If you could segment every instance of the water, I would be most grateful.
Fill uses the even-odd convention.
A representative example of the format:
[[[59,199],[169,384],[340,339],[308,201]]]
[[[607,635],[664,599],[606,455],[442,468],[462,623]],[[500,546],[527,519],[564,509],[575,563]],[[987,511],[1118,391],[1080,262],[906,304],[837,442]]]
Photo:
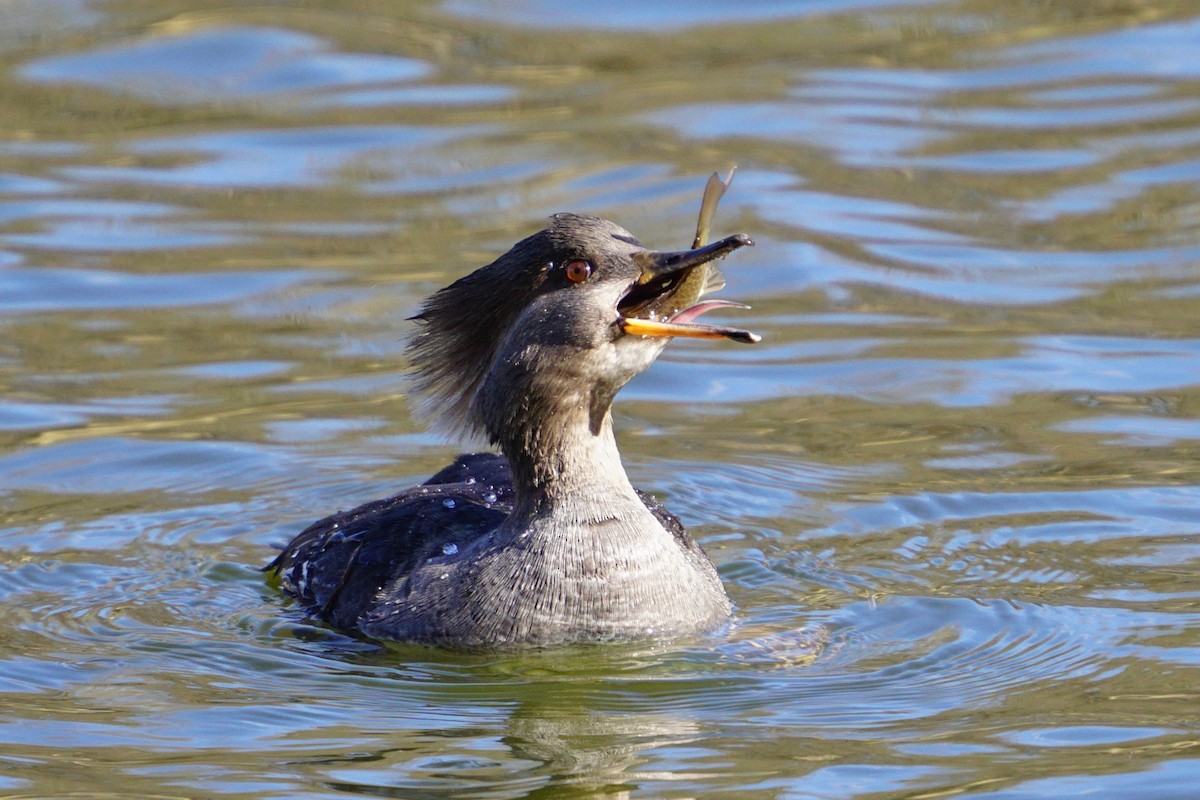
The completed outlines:
[[[9,0],[0,14],[0,480],[0,794],[10,797],[569,797],[910,798],[1191,798],[1200,772],[1197,567],[1200,556],[1200,12],[1188,2],[993,4],[836,0],[808,3],[318,3],[245,6]],[[706,175],[735,161],[741,167],[712,233],[749,232],[759,244],[727,261],[728,296],[755,306],[720,318],[765,335],[759,346],[680,341],[619,397],[615,419],[631,476],[681,514],[717,562],[739,610],[736,628],[716,640],[491,656],[370,645],[307,622],[266,586],[256,568],[310,520],[428,476],[456,452],[415,417],[398,351],[419,298],[498,253],[559,209],[605,214],[659,248],[688,244]]]

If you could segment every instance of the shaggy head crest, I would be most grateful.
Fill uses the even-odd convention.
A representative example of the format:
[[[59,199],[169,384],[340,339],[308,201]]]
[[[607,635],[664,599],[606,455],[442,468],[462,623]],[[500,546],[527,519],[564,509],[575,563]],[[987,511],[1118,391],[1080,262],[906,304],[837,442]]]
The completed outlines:
[[[412,319],[419,327],[406,348],[414,376],[414,388],[422,397],[421,407],[442,428],[452,434],[471,436],[484,433],[482,422],[472,413],[472,401],[486,377],[499,348],[511,326],[541,288],[555,264],[582,254],[576,253],[581,231],[623,231],[617,226],[595,217],[560,212],[552,217],[550,226],[520,241],[497,260],[457,280],[429,297]]]

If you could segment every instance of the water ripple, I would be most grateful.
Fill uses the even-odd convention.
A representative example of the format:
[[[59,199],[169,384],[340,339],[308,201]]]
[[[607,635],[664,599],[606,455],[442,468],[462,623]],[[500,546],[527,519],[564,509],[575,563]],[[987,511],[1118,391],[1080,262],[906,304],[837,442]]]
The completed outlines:
[[[209,273],[201,272],[184,275],[140,275],[107,270],[39,267],[35,268],[11,268],[0,272],[0,309],[9,314],[50,311],[60,309],[114,309],[169,307],[233,302],[276,291],[312,279],[313,274],[291,271],[220,272]],[[97,243],[88,238],[88,247],[97,247]],[[126,231],[122,235],[142,235]]]
[[[181,31],[163,30],[143,40],[83,53],[41,59],[25,65],[20,72],[27,80],[49,83],[62,82],[89,84],[112,90],[128,92],[155,102],[171,104],[198,104],[235,99],[258,101],[285,93],[331,92],[346,87],[357,93],[367,86],[411,81],[430,74],[431,66],[418,60],[387,55],[330,52],[328,42],[313,36],[283,29],[252,27],[185,29]]]
[[[295,187],[337,182],[339,171],[352,166],[356,161],[386,153],[392,159],[420,157],[419,153],[457,138],[480,133],[479,129],[417,127],[390,125],[368,126],[364,125],[268,130],[222,131],[209,134],[142,140],[128,146],[132,154],[160,159],[173,156],[186,163],[174,166],[63,167],[62,174],[84,182],[128,182],[152,185],[169,185],[193,188],[236,188]]]
[[[1200,145],[1200,16],[1180,2],[974,4],[832,0],[804,4],[634,3],[273,4],[177,13],[141,5],[14,0],[0,32],[0,239],[0,694],[0,792],[33,796],[474,796],[1036,797],[1102,793],[1176,800],[1191,777],[1197,649],[1197,320]],[[728,630],[692,640],[516,653],[456,653],[372,642],[324,627],[281,599],[256,568],[312,518],[404,487],[438,469],[453,452],[412,418],[398,341],[419,298],[522,238],[549,212],[575,209],[610,216],[659,248],[689,241],[704,175],[735,160],[741,168],[713,229],[749,232],[759,244],[727,262],[728,296],[756,306],[722,318],[765,334],[757,348],[680,341],[622,394],[614,415],[632,479],[680,513],[718,565],[737,612]]]

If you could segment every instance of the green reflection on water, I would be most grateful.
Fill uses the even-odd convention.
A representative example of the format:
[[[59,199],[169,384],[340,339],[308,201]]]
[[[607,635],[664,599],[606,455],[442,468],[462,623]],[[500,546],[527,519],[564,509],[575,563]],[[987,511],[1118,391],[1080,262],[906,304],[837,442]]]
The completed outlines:
[[[899,797],[930,794],[1045,796],[1079,790],[1177,798],[1194,729],[1196,512],[1196,168],[1200,126],[1193,9],[1174,3],[815,5],[799,17],[741,18],[704,28],[673,24],[670,4],[646,7],[646,27],[533,28],[534,3],[513,7],[509,23],[462,5],[351,3],[232,8],[215,4],[15,4],[0,43],[0,588],[7,614],[0,631],[0,787],[35,796],[580,796]],[[455,452],[413,416],[399,358],[406,317],[425,293],[483,263],[559,209],[607,214],[655,247],[687,245],[704,176],[736,160],[741,170],[713,232],[749,231],[760,246],[726,267],[730,295],[755,305],[744,317],[767,338],[755,351],[680,343],[618,400],[617,423],[632,477],[683,515],[718,563],[740,610],[727,638],[654,647],[485,657],[373,646],[306,623],[253,569],[309,520],[424,478]]]

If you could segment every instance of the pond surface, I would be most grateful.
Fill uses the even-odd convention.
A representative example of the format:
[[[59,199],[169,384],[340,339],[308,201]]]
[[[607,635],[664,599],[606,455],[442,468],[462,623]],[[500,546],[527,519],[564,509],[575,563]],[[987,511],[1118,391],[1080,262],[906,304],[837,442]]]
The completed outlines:
[[[1193,798],[1200,763],[1200,8],[1189,2],[674,2],[216,3],[8,0],[0,10],[0,788],[4,797],[485,798]],[[458,451],[414,415],[400,347],[420,298],[492,258],[561,209],[606,215],[660,249],[687,245],[707,174],[738,163],[713,233],[749,232],[759,245],[727,261],[728,296],[754,307],[720,317],[763,334],[760,346],[678,341],[617,399],[616,423],[631,478],[680,514],[716,561],[739,611],[735,629],[712,640],[492,656],[373,645],[312,624],[266,586],[257,568],[309,521],[424,479]]]

